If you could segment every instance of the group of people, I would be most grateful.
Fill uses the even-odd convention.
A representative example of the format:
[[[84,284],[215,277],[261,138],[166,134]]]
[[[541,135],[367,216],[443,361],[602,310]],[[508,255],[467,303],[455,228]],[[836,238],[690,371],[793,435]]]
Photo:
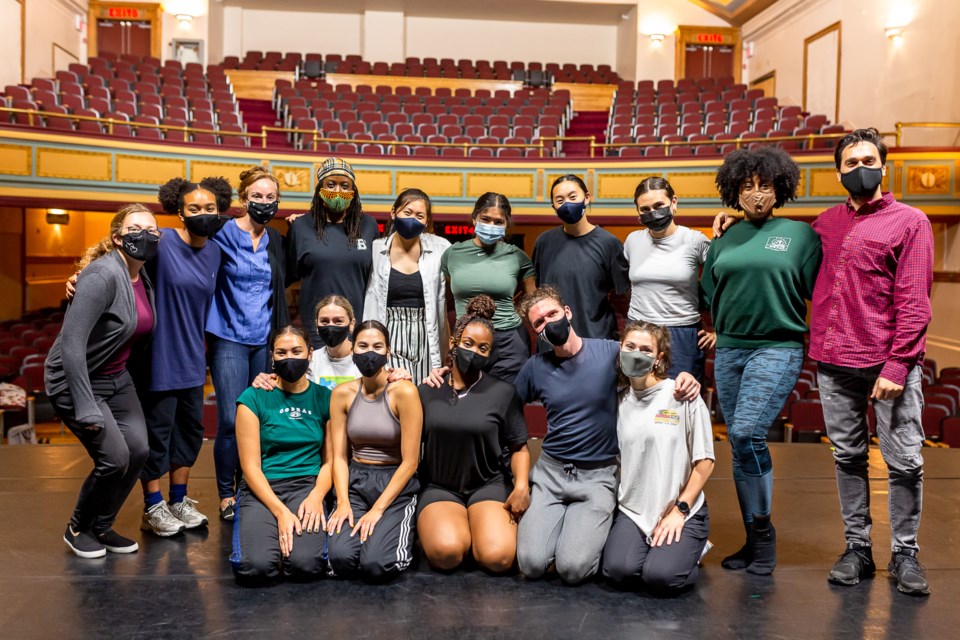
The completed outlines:
[[[664,178],[646,178],[633,196],[642,228],[621,241],[587,219],[592,195],[579,176],[563,175],[551,185],[552,205],[562,224],[538,237],[531,258],[507,239],[512,207],[504,195],[486,192],[473,207],[474,238],[454,244],[433,234],[430,197],[416,188],[398,194],[384,238],[361,205],[356,176],[348,162],[332,157],[321,164],[309,213],[293,217],[284,237],[268,224],[278,211],[279,183],[261,166],[243,172],[237,194],[245,215],[228,219],[232,191],[224,179],[172,180],[159,189],[163,211],[180,216],[182,228],[161,230],[147,207],[129,204],[113,218],[109,236],[88,251],[68,292],[72,300],[46,365],[46,387],[57,412],[95,460],[63,539],[81,558],[137,550],[137,543],[112,530],[117,512],[139,478],[144,488],[143,529],[165,537],[208,523],[186,490],[202,437],[203,386],[208,358],[219,410],[215,452],[220,518],[234,523],[232,566],[241,582],[329,575],[388,580],[409,566],[417,538],[432,569],[449,572],[469,558],[491,574],[517,568],[530,579],[554,571],[571,584],[600,573],[618,587],[674,593],[695,583],[710,528],[704,488],[714,466],[712,419],[699,394],[706,352],[716,346],[715,382],[733,451],[734,477],[746,534],[745,546],[722,561],[724,567],[767,576],[776,566],[776,531],[772,523],[772,467],[765,436],[800,374],[809,299],[813,299],[810,356],[818,362],[822,401],[833,443],[848,547],[830,573],[832,583],[854,584],[874,571],[870,542],[866,407],[874,399],[882,452],[890,470],[893,557],[889,566],[902,592],[928,593],[924,570],[916,558],[922,477],[919,372],[929,311],[933,240],[926,216],[879,191],[887,150],[875,129],[845,135],[835,148],[838,177],[852,197],[809,224],[773,217],[773,211],[796,197],[800,171],[787,154],[777,147],[737,150],[726,157],[716,179],[723,204],[745,216],[717,215],[714,241],[675,222],[679,198]],[[532,469],[523,406],[539,400],[547,411],[547,433]],[[299,325],[290,323],[284,289],[299,280]],[[627,324],[620,331],[610,297],[631,292]],[[716,334],[701,325],[701,310],[709,311]],[[160,478],[170,474],[168,501],[160,493]],[[456,309],[456,323],[448,323],[448,303]]]

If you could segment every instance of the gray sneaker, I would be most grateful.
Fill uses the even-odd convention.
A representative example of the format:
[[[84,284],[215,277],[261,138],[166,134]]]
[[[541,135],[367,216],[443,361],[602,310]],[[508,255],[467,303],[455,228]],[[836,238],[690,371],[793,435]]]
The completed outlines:
[[[194,505],[198,504],[198,502],[185,496],[181,502],[170,505],[170,513],[184,524],[186,529],[191,529],[208,525],[208,518],[197,510]]]
[[[141,525],[141,530],[150,531],[156,535],[163,537],[167,537],[179,534],[184,531],[186,527],[184,523],[172,514],[166,501],[161,501],[143,514]]]

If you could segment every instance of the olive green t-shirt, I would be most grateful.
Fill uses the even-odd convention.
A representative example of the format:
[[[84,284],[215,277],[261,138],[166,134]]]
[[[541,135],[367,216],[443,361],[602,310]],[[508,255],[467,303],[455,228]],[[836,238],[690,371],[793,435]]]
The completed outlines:
[[[491,250],[477,246],[471,239],[454,244],[441,257],[441,272],[449,278],[458,317],[465,314],[468,301],[479,294],[489,295],[495,301],[496,309],[492,320],[495,330],[507,330],[519,326],[522,322],[516,311],[513,298],[522,281],[535,275],[533,265],[529,257],[518,247],[502,241],[496,243]]]
[[[261,470],[268,480],[318,475],[322,460],[322,450],[326,424],[329,420],[331,390],[311,382],[306,390],[300,393],[287,393],[278,387],[271,391],[250,387],[241,394],[237,401],[252,411],[259,418],[260,426]]]

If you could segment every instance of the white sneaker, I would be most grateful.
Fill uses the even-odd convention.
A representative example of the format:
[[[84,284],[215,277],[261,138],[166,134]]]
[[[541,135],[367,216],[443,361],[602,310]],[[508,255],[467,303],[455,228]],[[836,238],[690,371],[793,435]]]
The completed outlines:
[[[704,558],[714,546],[709,540],[707,540],[698,560],[698,565],[702,565]]]
[[[184,523],[172,514],[166,501],[161,501],[143,514],[141,525],[141,530],[150,531],[158,536],[165,537],[176,535],[184,531],[186,527]]]
[[[184,524],[186,529],[191,529],[208,525],[208,518],[197,510],[194,505],[198,504],[198,502],[185,496],[181,502],[170,505],[170,513]]]

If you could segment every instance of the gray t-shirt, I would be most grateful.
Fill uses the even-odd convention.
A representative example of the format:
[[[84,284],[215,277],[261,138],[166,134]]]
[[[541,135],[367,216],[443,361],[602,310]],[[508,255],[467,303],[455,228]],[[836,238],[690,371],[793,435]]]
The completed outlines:
[[[631,519],[647,537],[652,534],[665,511],[674,504],[692,474],[693,464],[702,459],[714,459],[712,426],[709,411],[701,398],[686,403],[674,399],[675,382],[667,378],[651,388],[640,391],[628,389],[621,393],[618,410],[618,437],[621,454],[621,468],[618,502],[620,511]],[[690,518],[703,506],[705,499],[703,491],[691,505]]]
[[[701,232],[678,225],[676,232],[665,238],[653,238],[647,229],[631,232],[624,245],[624,254],[629,264],[629,277],[631,284],[631,299],[628,316],[632,320],[642,320],[666,326],[683,326],[699,322],[698,293],[699,271],[705,260],[711,242]]]

